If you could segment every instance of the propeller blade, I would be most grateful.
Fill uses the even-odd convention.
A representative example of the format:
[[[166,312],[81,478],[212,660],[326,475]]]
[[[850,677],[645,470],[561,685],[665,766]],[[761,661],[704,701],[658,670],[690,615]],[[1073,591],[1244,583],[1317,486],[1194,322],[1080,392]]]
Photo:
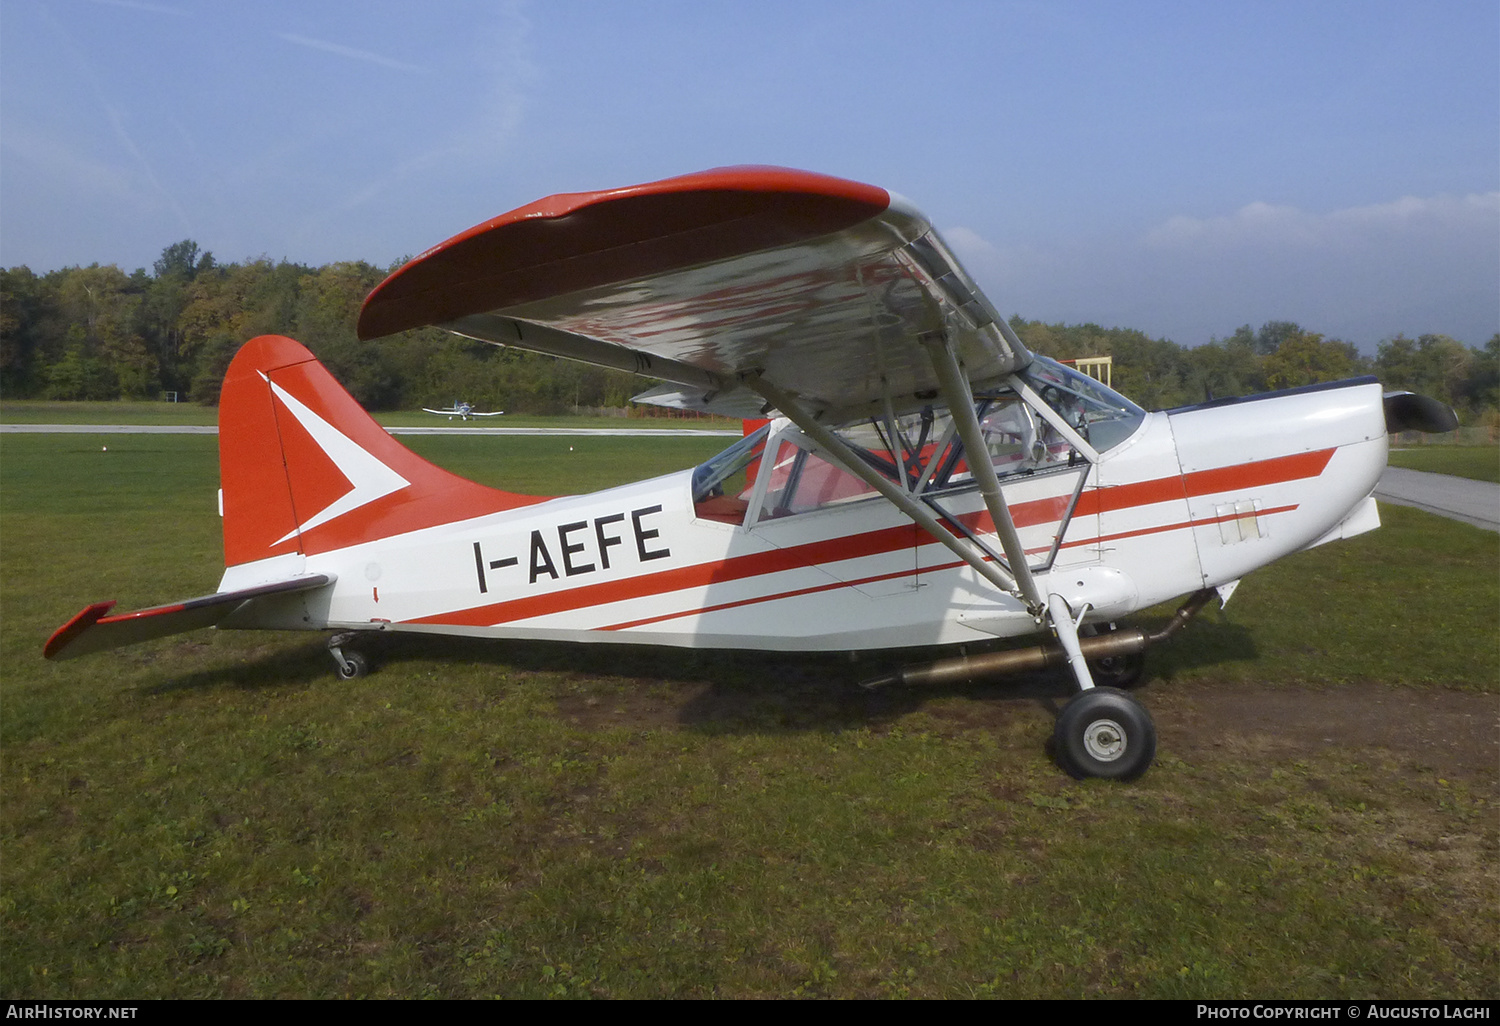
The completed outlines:
[[[1414,430],[1430,433],[1443,433],[1455,430],[1458,426],[1458,419],[1452,408],[1435,399],[1407,391],[1385,393],[1383,398],[1387,432],[1392,433]]]

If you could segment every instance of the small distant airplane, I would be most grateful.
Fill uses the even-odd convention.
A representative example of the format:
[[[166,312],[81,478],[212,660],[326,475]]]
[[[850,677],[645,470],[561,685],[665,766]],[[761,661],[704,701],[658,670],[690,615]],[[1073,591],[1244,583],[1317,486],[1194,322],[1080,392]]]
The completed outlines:
[[[446,415],[450,421],[456,416],[465,422],[472,417],[490,417],[503,415],[504,411],[482,412],[477,411],[471,403],[455,401],[451,407],[442,409],[423,408],[423,412],[439,415]]]
[[[1147,710],[1127,689],[1142,679],[1145,648],[1172,635],[1216,596],[1226,603],[1243,576],[1281,557],[1379,527],[1374,488],[1387,462],[1388,431],[1451,431],[1457,420],[1446,405],[1408,393],[1386,395],[1372,376],[1149,413],[1098,380],[1029,351],[915,208],[876,186],[781,168],[728,168],[615,190],[552,196],[492,219],[434,248],[391,275],[366,298],[357,327],[363,340],[434,324],[473,338],[661,379],[637,400],[746,419],[746,437],[694,469],[589,494],[547,499],[484,488],[423,461],[374,422],[304,346],[278,335],[249,340],[230,363],[220,398],[220,441],[225,571],[216,594],[113,616],[111,601],[91,604],[54,632],[43,654],[64,659],[203,626],[335,631],[327,645],[343,678],[368,671],[353,642],[374,632],[401,631],[497,638],[801,652],[970,647],[967,652],[882,674],[869,685],[986,680],[1015,670],[1064,669],[1078,687],[1053,727],[1057,761],[1071,775],[1133,780],[1153,762],[1157,735]],[[1186,595],[1175,617],[1158,632],[1114,626],[1120,617]],[[1040,633],[1031,647],[991,650],[988,642]]]

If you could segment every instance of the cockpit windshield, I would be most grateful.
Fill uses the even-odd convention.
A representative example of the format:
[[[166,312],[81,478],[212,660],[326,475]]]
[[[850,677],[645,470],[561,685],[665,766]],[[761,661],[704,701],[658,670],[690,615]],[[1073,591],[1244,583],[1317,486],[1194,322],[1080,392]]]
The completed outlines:
[[[1035,356],[1032,362],[1020,375],[1043,400],[1081,434],[1097,452],[1104,452],[1128,438],[1145,419],[1145,411],[1097,380],[1045,357]]]

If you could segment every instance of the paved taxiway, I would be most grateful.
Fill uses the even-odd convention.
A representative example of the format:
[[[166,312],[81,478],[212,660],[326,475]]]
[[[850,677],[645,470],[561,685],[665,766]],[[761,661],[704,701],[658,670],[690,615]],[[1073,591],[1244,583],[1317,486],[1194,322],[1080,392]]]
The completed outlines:
[[[1500,484],[1392,467],[1388,467],[1374,491],[1378,500],[1421,509],[1500,533]]]

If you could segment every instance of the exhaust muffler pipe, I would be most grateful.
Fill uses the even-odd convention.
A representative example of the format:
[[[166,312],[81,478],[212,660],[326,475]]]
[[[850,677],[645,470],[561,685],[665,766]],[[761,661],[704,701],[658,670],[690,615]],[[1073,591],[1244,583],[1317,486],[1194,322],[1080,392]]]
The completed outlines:
[[[903,668],[892,674],[863,682],[861,686],[872,689],[890,685],[946,685],[987,682],[1010,674],[1068,668],[1068,656],[1060,643],[1053,642],[1032,647],[961,656]],[[1138,628],[1122,629],[1105,634],[1078,638],[1084,659],[1091,661],[1106,658],[1133,655],[1144,651],[1148,646],[1168,639],[1197,614],[1215,594],[1215,589],[1206,588],[1192,594],[1162,629],[1149,634]]]

